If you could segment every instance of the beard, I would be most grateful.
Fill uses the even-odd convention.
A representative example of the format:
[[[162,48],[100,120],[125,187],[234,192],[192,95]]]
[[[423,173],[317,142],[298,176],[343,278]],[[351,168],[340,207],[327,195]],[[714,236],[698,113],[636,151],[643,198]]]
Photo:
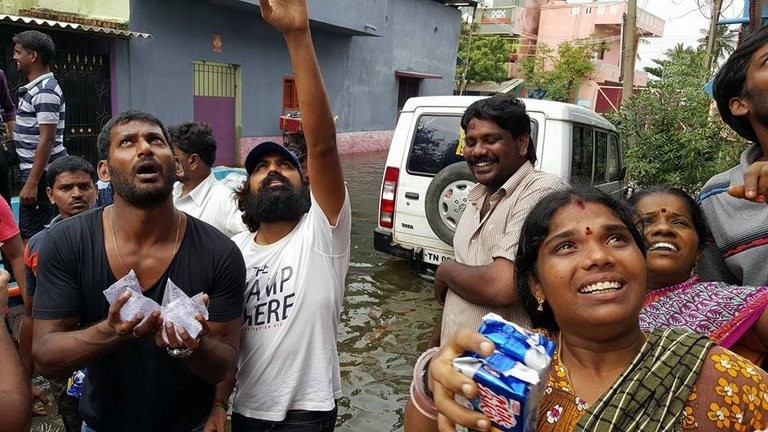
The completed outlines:
[[[768,126],[768,101],[765,99],[768,98],[768,90],[760,89],[747,90],[745,85],[745,90],[744,97],[748,99],[752,104],[752,110],[751,114],[755,120],[764,126]]]
[[[132,181],[135,176],[133,171],[129,172],[114,167],[108,163],[111,179],[111,185],[115,194],[119,196],[129,204],[138,208],[150,208],[159,205],[169,198],[172,192],[174,183],[176,179],[173,161],[164,167],[157,161],[160,175],[163,180],[159,186],[145,186],[137,185]]]
[[[290,185],[290,181],[282,175],[275,173],[270,173],[261,183],[261,187],[257,193],[249,193],[245,200],[245,216],[256,224],[275,222],[294,221],[298,220],[310,209],[311,201],[308,185],[303,180],[300,187],[296,188]],[[270,182],[275,180],[283,181],[284,185],[273,187],[266,187]]]

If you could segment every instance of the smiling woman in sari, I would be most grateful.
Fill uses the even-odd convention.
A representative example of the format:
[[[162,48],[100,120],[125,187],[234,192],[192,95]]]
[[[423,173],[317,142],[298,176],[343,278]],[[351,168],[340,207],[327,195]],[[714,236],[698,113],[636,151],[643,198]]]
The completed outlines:
[[[628,200],[634,210],[638,227],[643,233],[648,246],[647,258],[648,290],[640,318],[641,329],[648,331],[657,328],[685,328],[695,333],[707,335],[721,346],[729,349],[765,368],[768,351],[768,286],[737,286],[722,282],[704,282],[692,273],[703,251],[704,240],[710,236],[703,213],[694,200],[685,192],[679,189],[660,186],[656,186],[639,191]]]
[[[640,329],[638,318],[646,293],[645,242],[635,226],[631,211],[627,206],[594,189],[572,189],[549,194],[534,207],[524,224],[516,259],[518,296],[534,325],[559,343],[538,412],[537,431],[583,431],[752,430],[765,427],[768,404],[768,375],[747,360],[715,344],[705,337],[677,329],[658,329],[646,334]],[[453,395],[477,396],[477,387],[473,381],[453,369],[452,360],[467,350],[487,355],[493,351],[493,344],[476,332],[461,332],[446,343],[429,363],[429,386],[434,390],[435,408],[424,403],[423,395],[413,395],[411,401],[421,405],[414,409],[410,406],[406,414],[406,431],[453,431],[456,423],[482,431],[491,429],[487,418],[456,403]],[[437,422],[427,418],[436,413]]]

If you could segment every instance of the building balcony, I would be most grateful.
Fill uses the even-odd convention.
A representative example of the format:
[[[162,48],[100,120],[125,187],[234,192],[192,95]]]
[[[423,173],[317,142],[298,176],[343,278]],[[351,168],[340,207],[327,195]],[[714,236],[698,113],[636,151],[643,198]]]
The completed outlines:
[[[624,15],[627,11],[628,6],[626,0],[614,2],[585,3],[571,4],[561,1],[556,1],[542,6],[542,11],[540,28],[550,24],[562,27],[570,27],[577,28],[580,35],[575,37],[586,37],[591,33],[614,32],[622,26]],[[665,23],[663,19],[638,8],[637,15],[637,25],[640,37],[659,37],[663,35]]]
[[[615,65],[602,62],[601,60],[594,60],[595,70],[592,76],[592,80],[598,84],[603,85],[615,85],[620,86],[622,85],[621,74],[621,70],[620,66]],[[646,72],[635,70],[634,77],[634,86],[643,87],[647,86],[648,77]]]

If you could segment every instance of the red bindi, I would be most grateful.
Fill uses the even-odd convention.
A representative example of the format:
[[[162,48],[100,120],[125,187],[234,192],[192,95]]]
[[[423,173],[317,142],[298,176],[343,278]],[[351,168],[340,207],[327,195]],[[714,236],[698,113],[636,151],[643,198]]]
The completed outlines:
[[[585,234],[587,235],[591,235],[593,232],[589,226],[588,225],[585,229]]]
[[[666,213],[667,211],[667,209],[665,208],[661,208],[661,213]]]

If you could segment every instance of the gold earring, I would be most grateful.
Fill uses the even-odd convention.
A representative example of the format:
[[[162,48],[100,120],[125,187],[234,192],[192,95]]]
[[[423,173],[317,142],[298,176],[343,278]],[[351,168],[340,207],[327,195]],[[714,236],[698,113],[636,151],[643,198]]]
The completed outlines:
[[[545,300],[543,299],[537,299],[538,304],[537,311],[542,312],[544,311],[543,305]]]

